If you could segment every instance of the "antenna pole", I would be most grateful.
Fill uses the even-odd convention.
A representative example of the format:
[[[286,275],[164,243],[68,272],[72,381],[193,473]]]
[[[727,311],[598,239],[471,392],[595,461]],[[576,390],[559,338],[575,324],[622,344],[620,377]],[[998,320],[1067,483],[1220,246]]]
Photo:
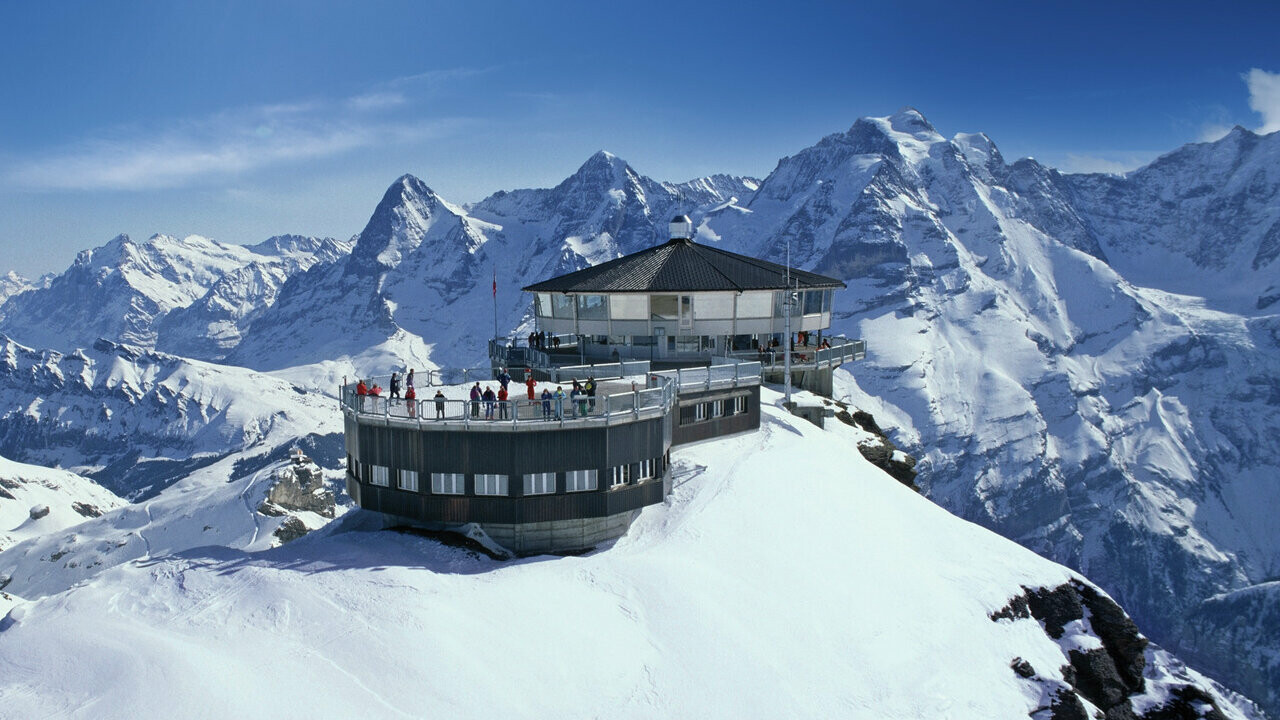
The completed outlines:
[[[783,306],[785,314],[785,328],[786,338],[784,342],[785,407],[789,410],[792,402],[791,353],[791,319],[793,298],[791,286],[790,271],[790,236],[787,240],[786,254],[785,293]]]

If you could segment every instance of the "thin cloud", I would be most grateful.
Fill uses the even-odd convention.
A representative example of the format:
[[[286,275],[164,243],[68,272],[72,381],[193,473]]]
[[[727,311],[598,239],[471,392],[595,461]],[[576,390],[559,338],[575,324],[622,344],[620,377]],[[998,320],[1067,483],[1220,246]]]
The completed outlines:
[[[13,162],[5,175],[9,184],[31,190],[149,190],[187,186],[209,178],[236,176],[274,165],[321,159],[378,145],[417,143],[449,133],[462,121],[456,119],[418,120],[394,122],[380,115],[404,103],[400,94],[378,90],[336,102],[315,101],[268,105],[218,113],[205,118],[179,120],[157,130],[117,129],[35,158]]]
[[[360,112],[383,110],[406,104],[407,100],[403,94],[398,92],[379,91],[360,95],[349,98],[346,102],[347,107]]]
[[[1217,123],[1210,123],[1203,126],[1198,137],[1198,142],[1215,142],[1226,136],[1231,130],[1233,126]]]
[[[1261,115],[1263,123],[1258,132],[1264,134],[1280,130],[1280,73],[1272,73],[1253,67],[1244,77],[1250,94],[1249,101],[1250,108]]]

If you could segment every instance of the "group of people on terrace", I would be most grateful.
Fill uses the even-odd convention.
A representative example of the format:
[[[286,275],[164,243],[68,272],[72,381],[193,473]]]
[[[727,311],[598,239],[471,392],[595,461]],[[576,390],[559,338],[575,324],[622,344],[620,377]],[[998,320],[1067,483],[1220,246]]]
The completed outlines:
[[[527,339],[529,347],[534,349],[545,350],[549,348],[556,349],[560,348],[560,338],[553,335],[549,339],[545,331],[538,331],[536,332],[531,332]]]
[[[571,391],[566,394],[561,385],[556,385],[554,392],[547,384],[538,393],[538,384],[531,371],[527,373],[524,381],[529,406],[536,408],[541,400],[542,419],[547,420],[564,420],[564,402],[569,400],[571,417],[587,417],[596,410],[598,384],[593,375],[584,381],[572,380]],[[512,377],[504,366],[496,377],[498,387],[496,391],[489,385],[482,387],[478,381],[470,388],[466,405],[471,419],[480,419],[482,411],[484,420],[510,420],[512,403],[508,392]],[[402,399],[407,409],[408,417],[417,418],[416,391],[414,385],[414,370],[410,369],[404,377],[405,391],[402,397],[400,391],[401,376],[393,371],[389,381],[388,404]],[[362,379],[357,384],[355,392],[363,409],[365,396],[382,397],[383,388],[375,382]],[[435,420],[446,419],[446,397],[438,388],[432,398],[435,408]]]

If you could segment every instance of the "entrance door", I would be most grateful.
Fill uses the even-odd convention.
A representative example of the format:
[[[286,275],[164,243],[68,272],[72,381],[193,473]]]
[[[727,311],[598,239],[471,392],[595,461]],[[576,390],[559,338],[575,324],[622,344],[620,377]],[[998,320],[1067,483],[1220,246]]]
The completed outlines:
[[[680,300],[679,327],[683,330],[688,330],[692,328],[692,320],[693,316],[692,309],[692,297],[687,295],[681,295]]]
[[[666,357],[667,343],[667,337],[664,327],[654,327],[654,355],[658,358]]]

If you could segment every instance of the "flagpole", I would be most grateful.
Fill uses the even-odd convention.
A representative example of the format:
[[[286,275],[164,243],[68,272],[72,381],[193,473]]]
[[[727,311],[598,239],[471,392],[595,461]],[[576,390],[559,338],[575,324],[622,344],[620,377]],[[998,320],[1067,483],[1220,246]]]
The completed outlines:
[[[498,339],[498,315],[496,299],[497,284],[496,279],[496,262],[493,271],[493,282],[492,289],[494,313],[494,336],[495,340]]]

